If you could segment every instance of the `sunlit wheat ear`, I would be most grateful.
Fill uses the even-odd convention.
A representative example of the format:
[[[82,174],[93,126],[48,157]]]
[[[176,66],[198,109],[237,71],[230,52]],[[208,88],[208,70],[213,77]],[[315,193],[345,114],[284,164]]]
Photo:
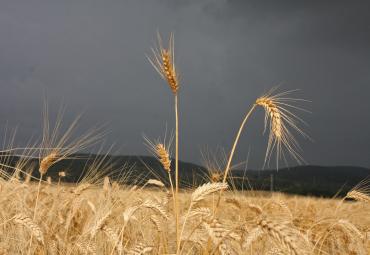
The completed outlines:
[[[350,198],[361,202],[370,203],[370,196],[366,194],[359,191],[353,190],[349,192],[348,192],[346,196],[348,198]]]
[[[283,92],[273,95],[274,89],[256,100],[255,105],[263,107],[265,111],[265,130],[269,128],[269,136],[265,159],[265,164],[269,163],[273,150],[276,150],[276,161],[278,166],[278,160],[283,157],[285,161],[284,150],[285,150],[299,163],[303,163],[304,160],[300,154],[300,147],[292,133],[291,130],[294,130],[306,138],[309,138],[298,126],[300,122],[305,124],[305,122],[293,113],[292,114],[291,109],[301,110],[305,111],[304,109],[290,104],[300,101],[306,101],[304,100],[287,97],[292,91]]]
[[[46,174],[46,173],[51,166],[57,161],[58,157],[57,153],[52,152],[41,160],[40,164],[39,169],[40,174],[42,175]]]
[[[346,198],[350,198],[355,200],[358,201],[370,204],[370,179],[365,179],[358,184],[352,189],[347,193]]]
[[[41,175],[44,175],[50,167],[58,162],[71,157],[71,155],[76,153],[96,143],[99,139],[103,137],[104,133],[101,132],[99,128],[94,128],[90,130],[76,139],[73,137],[73,133],[77,131],[77,127],[81,116],[79,116],[73,121],[70,124],[66,129],[62,130],[63,117],[64,113],[64,109],[62,107],[57,116],[54,126],[50,123],[48,107],[45,101],[43,116],[44,120],[42,141],[40,145],[39,166],[39,171]]]
[[[174,94],[177,94],[179,87],[179,80],[178,75],[176,71],[174,60],[175,60],[174,53],[174,39],[173,34],[171,34],[168,45],[168,49],[163,47],[162,40],[158,33],[158,48],[152,48],[153,57],[148,59],[153,66],[163,79],[166,80],[170,88]]]
[[[159,138],[158,140],[152,141],[148,138],[145,135],[144,138],[146,147],[148,148],[150,152],[154,154],[163,167],[163,168],[167,173],[171,172],[171,161],[170,150],[173,138],[173,135],[170,135],[170,137],[167,142],[166,136],[161,142]]]
[[[43,233],[40,227],[29,217],[22,213],[15,215],[13,218],[14,223],[21,225],[22,225],[28,229],[31,233],[39,242],[44,243],[44,238]]]
[[[163,166],[164,169],[168,172],[170,172],[171,161],[168,152],[163,144],[157,144],[156,147],[156,153],[158,157],[159,160]]]
[[[203,164],[207,170],[208,172],[208,176],[209,180],[213,183],[222,181],[223,173],[226,163],[227,160],[225,152],[220,148],[214,151],[212,151],[207,148],[206,149],[201,151]]]
[[[195,204],[202,200],[207,196],[210,194],[214,193],[221,190],[225,190],[228,188],[228,184],[226,183],[219,182],[217,183],[207,183],[200,186],[192,193],[191,197],[191,201],[194,205]]]

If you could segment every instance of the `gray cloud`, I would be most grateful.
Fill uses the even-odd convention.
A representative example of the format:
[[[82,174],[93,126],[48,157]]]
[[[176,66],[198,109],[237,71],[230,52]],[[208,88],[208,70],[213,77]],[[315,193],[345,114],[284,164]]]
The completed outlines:
[[[181,159],[197,162],[201,160],[199,149],[205,146],[229,148],[242,118],[256,97],[273,86],[281,84],[281,89],[301,89],[296,95],[313,101],[305,106],[313,113],[301,115],[310,124],[306,129],[315,142],[299,140],[304,150],[303,154],[308,163],[330,165],[348,164],[370,166],[370,127],[368,97],[370,90],[369,66],[370,62],[370,23],[367,2],[329,1],[314,2],[282,1],[269,3],[258,1],[163,1],[41,1],[33,0],[28,2],[4,1],[0,4],[0,73],[0,115],[4,126],[18,127],[18,142],[22,143],[31,135],[40,133],[42,105],[45,93],[49,99],[52,109],[57,109],[63,100],[67,106],[66,124],[83,110],[87,113],[80,126],[87,129],[92,125],[108,122],[110,127],[107,143],[116,143],[121,149],[117,152],[125,154],[147,154],[142,142],[142,132],[153,138],[163,134],[166,123],[172,129],[173,115],[171,92],[146,60],[145,54],[149,54],[158,30],[165,36],[174,30],[177,63],[181,76],[180,112],[181,116]],[[236,160],[244,160],[250,147],[251,152],[250,167],[262,166],[267,136],[262,136],[263,124],[263,113],[260,109],[252,118],[241,139]]]

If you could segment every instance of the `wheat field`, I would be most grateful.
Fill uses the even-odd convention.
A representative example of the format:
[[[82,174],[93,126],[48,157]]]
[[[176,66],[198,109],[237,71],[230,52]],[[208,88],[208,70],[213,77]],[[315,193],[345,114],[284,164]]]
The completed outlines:
[[[62,185],[52,181],[42,182],[40,191],[37,185],[12,176],[8,181],[1,180],[1,202],[0,254],[174,254],[176,250],[176,230],[171,192],[157,180],[150,180],[146,188],[123,185],[105,178],[104,183],[99,185],[86,182],[75,185]],[[208,183],[196,189],[179,192],[179,225],[185,227],[181,233],[181,245],[179,254],[370,254],[370,230],[369,203],[360,199],[356,202],[337,199],[325,199],[287,195],[275,193],[224,191],[219,208],[216,212],[217,192],[225,186],[220,183]],[[37,211],[33,217],[36,199],[38,199]]]
[[[300,147],[294,135],[310,138],[300,127],[303,122],[293,111],[302,109],[298,104],[307,100],[290,97],[293,91],[279,92],[274,88],[254,101],[242,121],[224,165],[215,171],[211,168],[209,179],[199,186],[185,189],[180,187],[179,150],[179,113],[180,79],[174,61],[174,38],[171,34],[167,48],[163,47],[162,39],[158,35],[158,48],[153,49],[153,56],[148,58],[156,70],[167,83],[174,98],[175,129],[174,136],[155,140],[144,137],[147,148],[159,161],[168,180],[150,179],[143,186],[133,186],[122,178],[110,179],[104,157],[94,160],[81,180],[74,184],[65,184],[66,170],[60,169],[58,179],[52,179],[48,172],[51,167],[66,159],[73,159],[77,153],[98,142],[104,136],[99,128],[90,130],[78,138],[72,139],[79,117],[63,132],[61,128],[63,119],[59,115],[54,126],[49,122],[48,111],[45,107],[41,142],[22,148],[10,146],[1,151],[0,180],[0,255],[11,254],[120,254],[138,255],[143,254],[301,254],[370,254],[370,194],[367,181],[360,183],[343,198],[324,199],[265,192],[233,190],[230,179],[233,158],[239,141],[250,116],[258,107],[265,111],[265,129],[269,133],[264,165],[268,165],[275,154],[277,168],[280,161],[286,161],[288,155],[300,164],[304,162]],[[15,165],[10,164],[9,159],[12,155],[20,158]],[[172,145],[175,152],[172,158]],[[39,160],[35,165],[33,159]]]

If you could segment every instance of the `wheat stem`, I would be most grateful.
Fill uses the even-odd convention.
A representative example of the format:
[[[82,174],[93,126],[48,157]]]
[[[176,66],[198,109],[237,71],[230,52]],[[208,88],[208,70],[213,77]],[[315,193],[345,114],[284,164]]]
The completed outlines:
[[[233,157],[236,147],[242,131],[245,125],[245,124],[252,113],[256,106],[254,103],[252,107],[246,115],[241,124],[237,134],[232,148],[229,156],[227,164],[225,170],[222,183],[226,183],[227,176],[230,170],[230,167]],[[220,190],[216,206],[216,211],[219,206],[221,197],[223,190]]]
[[[182,228],[179,236],[180,238],[180,243],[181,241],[181,240],[185,227],[189,214],[193,206],[193,202],[192,200],[188,208],[184,221],[182,225]],[[180,254],[180,245],[177,246],[177,250],[176,254]]]
[[[40,175],[40,177],[38,185],[37,194],[35,204],[33,216],[33,219],[31,220],[35,220],[38,203],[38,200],[40,192],[41,184],[43,176],[42,172]]]
[[[179,133],[179,127],[178,106],[178,97],[177,93],[174,95],[175,99],[175,120],[176,124],[175,131],[175,174],[176,190],[175,201],[176,209],[175,207],[176,227],[176,234],[177,246],[177,250],[179,250],[180,246],[179,225],[179,211],[178,204],[179,180],[179,171],[178,166],[179,154],[179,150],[178,145],[179,147],[179,141],[178,137]]]
[[[37,194],[35,204],[33,216],[32,220],[35,221],[36,214],[38,203],[39,196],[40,192],[41,184],[43,176],[43,174],[44,173],[40,172],[40,177],[38,185]],[[29,248],[29,252],[31,251],[31,248],[33,236],[31,234]],[[31,253],[27,253],[29,254]]]
[[[174,209],[175,211],[176,204],[176,200],[174,190],[173,184],[170,172],[168,172],[168,176],[170,183],[172,196],[173,198],[173,203]]]

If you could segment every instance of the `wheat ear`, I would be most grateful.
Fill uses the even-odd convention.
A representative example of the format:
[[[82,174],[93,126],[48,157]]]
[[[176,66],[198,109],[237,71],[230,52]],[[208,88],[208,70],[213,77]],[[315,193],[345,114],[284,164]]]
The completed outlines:
[[[346,196],[347,198],[351,198],[357,201],[363,202],[366,203],[370,203],[370,196],[362,192],[355,190],[351,190],[353,191],[348,192]]]
[[[170,168],[171,166],[171,161],[169,156],[169,152],[167,151],[165,146],[161,143],[160,143],[156,145],[156,153],[160,162],[165,170],[168,172],[172,171],[171,170]]]
[[[119,255],[123,253],[123,247],[121,242],[120,241],[119,237],[115,231],[111,228],[105,225],[102,228],[103,232],[109,237],[115,246],[114,249],[117,249]]]
[[[264,234],[260,226],[258,226],[249,231],[248,235],[244,240],[242,244],[242,248],[245,250],[248,250],[251,246],[253,242],[254,242]]]
[[[39,168],[39,171],[41,175],[44,175],[53,164],[57,161],[58,157],[57,153],[53,152],[52,152],[41,160]]]
[[[291,156],[299,163],[305,162],[299,153],[300,147],[290,130],[289,127],[306,138],[308,137],[298,126],[298,122],[306,123],[290,111],[290,109],[305,110],[299,107],[290,104],[299,101],[305,101],[305,100],[286,97],[293,91],[288,91],[275,94],[274,95],[275,87],[267,93],[256,100],[255,105],[260,106],[265,109],[265,131],[269,125],[269,135],[264,164],[269,162],[273,150],[276,149],[276,165],[278,166],[279,159],[283,156],[285,160],[283,149],[286,149]]]
[[[179,89],[179,81],[178,76],[174,62],[174,39],[173,34],[170,35],[169,44],[168,48],[164,48],[162,44],[162,39],[158,33],[158,48],[152,48],[153,58],[148,58],[149,61],[162,78],[166,80],[171,90],[175,94],[177,94]]]
[[[257,225],[261,227],[263,231],[270,235],[272,237],[283,247],[284,247],[287,254],[292,254],[296,255],[301,254],[300,251],[296,245],[296,240],[289,229],[289,228],[284,225],[267,220],[262,219],[258,221]]]
[[[174,202],[174,208],[176,214],[176,203],[177,203],[172,180],[170,166],[171,168],[171,163],[169,151],[168,147],[161,143],[158,143],[155,147],[155,151],[157,156],[163,167],[166,171],[170,182],[171,190]]]
[[[13,221],[17,224],[22,225],[28,229],[31,233],[40,243],[44,244],[44,240],[43,233],[40,227],[29,217],[21,213],[19,214],[18,214],[13,217]]]
[[[146,245],[142,243],[138,243],[127,252],[128,255],[143,255],[148,253],[152,251],[154,247]]]
[[[90,233],[90,237],[92,238],[96,235],[97,231],[101,229],[104,225],[107,220],[110,216],[112,212],[113,211],[109,211],[105,214],[95,222],[94,226],[91,228]]]
[[[191,198],[191,202],[194,205],[205,198],[208,195],[218,191],[227,189],[228,188],[228,184],[220,182],[216,183],[208,183],[204,184],[196,189],[192,194]]]
[[[181,229],[180,236],[180,240],[181,240],[185,227],[188,218],[191,213],[191,210],[194,205],[203,200],[209,195],[218,191],[223,190],[228,188],[228,185],[225,183],[218,182],[216,183],[208,183],[204,184],[196,189],[192,194],[191,197],[191,201]],[[181,253],[180,252],[180,248],[178,245],[177,254]]]

